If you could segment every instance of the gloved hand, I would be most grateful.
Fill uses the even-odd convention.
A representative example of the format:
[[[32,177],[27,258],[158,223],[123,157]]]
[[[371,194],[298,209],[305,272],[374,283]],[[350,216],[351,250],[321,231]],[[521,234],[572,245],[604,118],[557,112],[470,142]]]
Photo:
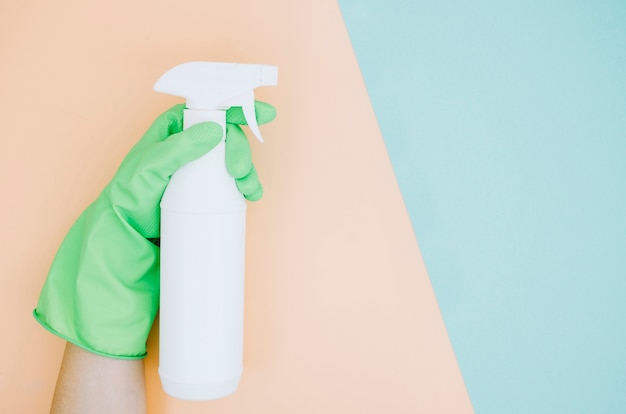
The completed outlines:
[[[143,137],[129,152],[111,181],[96,200],[81,214],[64,239],[54,260],[42,290],[34,316],[49,331],[87,350],[100,355],[126,359],[143,358],[146,353],[146,341],[159,305],[159,248],[155,242],[159,235],[160,212],[159,202],[172,174],[185,164],[200,157],[215,147],[221,140],[223,129],[216,123],[201,123],[182,131],[183,105],[176,105],[158,117]],[[250,201],[261,199],[263,191],[251,160],[251,151],[246,137],[240,126],[246,123],[240,107],[227,111],[226,162],[228,171],[234,178],[241,193]],[[275,109],[270,105],[258,101],[255,106],[259,125],[271,121],[275,115]]]

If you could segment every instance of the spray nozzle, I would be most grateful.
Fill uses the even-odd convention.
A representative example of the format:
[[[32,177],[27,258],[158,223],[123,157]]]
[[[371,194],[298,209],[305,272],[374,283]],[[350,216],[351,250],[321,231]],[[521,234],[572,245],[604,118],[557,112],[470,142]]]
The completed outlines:
[[[187,100],[187,108],[199,110],[225,110],[233,106],[241,106],[245,119],[254,135],[263,142],[256,118],[254,102],[254,89],[260,86],[272,86],[277,84],[277,67],[257,64],[220,63],[216,62],[190,62],[176,66],[161,76],[154,86],[155,91],[183,97]]]

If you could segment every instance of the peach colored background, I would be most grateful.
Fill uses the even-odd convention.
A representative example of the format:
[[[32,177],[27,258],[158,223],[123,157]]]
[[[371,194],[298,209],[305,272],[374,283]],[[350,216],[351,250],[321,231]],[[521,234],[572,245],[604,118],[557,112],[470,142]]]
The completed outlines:
[[[171,66],[191,60],[255,62],[279,65],[279,87],[259,90],[258,97],[276,105],[279,116],[273,124],[263,127],[266,145],[252,144],[258,170],[267,190],[263,201],[249,207],[247,274],[245,373],[237,394],[214,402],[191,403],[172,399],[162,392],[157,374],[158,332],[151,333],[147,363],[150,413],[383,413],[468,413],[472,410],[445,331],[337,5],[333,0],[299,1],[128,1],[88,2],[77,0],[20,2],[0,0],[1,229],[0,291],[2,340],[0,344],[0,411],[4,413],[47,413],[65,343],[37,326],[30,314],[52,258],[71,223],[109,180],[124,155],[158,114],[177,100],[151,91],[154,81]]]

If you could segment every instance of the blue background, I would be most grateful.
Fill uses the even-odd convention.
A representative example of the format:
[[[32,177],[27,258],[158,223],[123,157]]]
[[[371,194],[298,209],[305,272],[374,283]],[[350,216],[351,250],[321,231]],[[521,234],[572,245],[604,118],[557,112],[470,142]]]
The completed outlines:
[[[440,2],[412,1],[338,0],[344,17],[417,237],[475,411],[480,414],[547,413],[626,413],[626,1],[462,1]]]

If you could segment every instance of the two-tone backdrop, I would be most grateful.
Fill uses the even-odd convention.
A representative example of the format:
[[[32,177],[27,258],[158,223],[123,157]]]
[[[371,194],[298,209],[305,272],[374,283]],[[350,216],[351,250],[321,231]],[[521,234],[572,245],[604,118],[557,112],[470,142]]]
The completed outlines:
[[[434,2],[339,0],[342,11],[391,160],[475,411],[482,414],[521,413],[626,413],[626,145],[626,3],[619,1],[580,2],[560,1],[471,1]]]
[[[53,255],[71,224],[107,183],[122,159],[157,115],[179,100],[152,92],[152,85],[163,72],[180,63],[194,60],[263,63],[279,66],[279,86],[259,90],[258,97],[277,106],[278,119],[263,128],[265,144],[253,143],[254,160],[266,190],[263,201],[249,205],[246,286],[245,372],[238,392],[220,401],[191,403],[165,396],[158,380],[158,325],[148,340],[146,368],[149,413],[348,413],[527,414],[626,413],[625,253],[626,103],[626,5],[622,2],[470,2],[285,0],[208,2],[200,0],[20,1],[0,0],[0,226],[5,237],[0,238],[0,412],[7,413],[47,412],[65,342],[44,331],[30,316]]]

